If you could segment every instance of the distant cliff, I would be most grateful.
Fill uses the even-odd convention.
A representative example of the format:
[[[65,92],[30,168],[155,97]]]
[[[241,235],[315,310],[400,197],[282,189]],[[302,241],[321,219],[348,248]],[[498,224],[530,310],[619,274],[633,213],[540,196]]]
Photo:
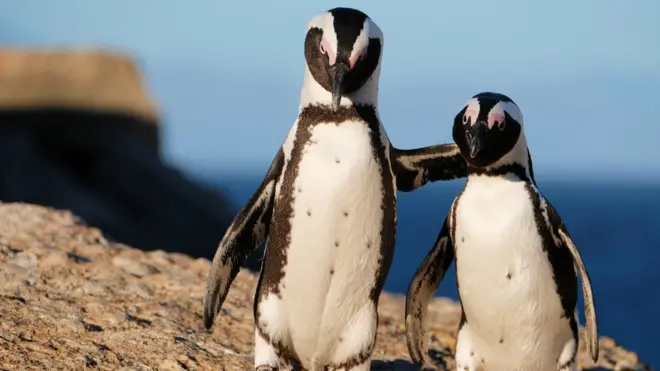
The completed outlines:
[[[225,197],[190,181],[179,172],[161,161],[159,154],[159,114],[132,59],[120,54],[98,51],[9,50],[0,50],[0,202],[27,202],[71,210],[111,238],[145,250],[156,249],[184,252],[193,256],[212,257],[219,241],[236,211]]]
[[[0,370],[199,370],[250,370],[253,366],[253,297],[257,279],[255,275],[245,270],[239,274],[211,331],[205,329],[202,322],[202,300],[210,262],[206,259],[194,259],[182,254],[169,254],[162,251],[143,252],[122,244],[108,242],[98,229],[90,228],[70,213],[32,205],[0,203]],[[404,300],[402,296],[383,292],[380,299],[378,337],[371,370],[416,370],[409,361],[404,334]],[[430,345],[451,370],[455,370],[450,355],[455,345],[455,334],[460,316],[460,306],[448,298],[435,298],[429,306],[430,327],[428,333]],[[641,362],[636,354],[617,345],[614,340],[604,337],[600,339],[600,356],[597,366],[591,362],[583,342],[580,348],[578,362],[581,370],[651,371],[650,367]]]

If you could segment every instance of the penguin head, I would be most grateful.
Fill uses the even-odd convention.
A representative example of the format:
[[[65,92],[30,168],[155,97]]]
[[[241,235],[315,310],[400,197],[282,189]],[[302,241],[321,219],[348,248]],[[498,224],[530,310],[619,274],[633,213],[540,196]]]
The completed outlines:
[[[459,148],[463,157],[469,165],[480,168],[490,167],[502,162],[526,162],[527,149],[523,131],[523,118],[519,107],[508,96],[498,93],[484,92],[476,95],[466,102],[463,108],[455,117],[453,127],[453,139]],[[519,151],[520,147],[525,151]]]
[[[337,110],[341,104],[376,104],[383,39],[382,31],[366,14],[356,9],[348,8],[335,8],[315,16],[309,23],[304,45],[307,71],[305,82],[307,98],[311,103],[326,104]]]

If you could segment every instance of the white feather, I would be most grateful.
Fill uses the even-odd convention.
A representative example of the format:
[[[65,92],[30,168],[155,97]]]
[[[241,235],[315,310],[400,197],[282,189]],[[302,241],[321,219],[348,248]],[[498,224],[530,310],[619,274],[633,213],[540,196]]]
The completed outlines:
[[[303,362],[311,362],[314,357],[328,358],[332,356],[329,349],[317,349],[318,344],[334,345],[345,330],[349,336],[365,336],[364,324],[354,323],[363,330],[353,334],[350,327],[356,315],[366,306],[370,305],[369,295],[378,267],[382,213],[382,191],[380,170],[371,147],[369,130],[364,122],[344,122],[339,125],[331,124],[320,124],[313,129],[310,143],[305,147],[294,189],[295,196],[290,245],[287,251],[287,262],[282,296],[286,306],[293,346]]]
[[[357,355],[372,344],[376,331],[376,309],[369,296],[374,284],[381,254],[382,199],[383,191],[381,167],[372,148],[370,128],[363,120],[338,123],[320,123],[309,129],[302,129],[295,123],[282,147],[286,161],[282,173],[286,173],[294,146],[304,146],[294,185],[292,226],[283,280],[280,284],[280,297],[270,294],[259,303],[260,317],[267,325],[265,330],[284,346],[292,350],[306,369],[313,371],[320,370],[329,363],[340,364]],[[314,79],[306,64],[298,113],[310,105],[331,105],[333,96]],[[377,107],[380,62],[367,82],[355,93],[342,97],[340,104],[344,106],[363,104]],[[337,50],[337,39],[332,15],[326,12],[314,17],[308,25],[308,30],[314,26],[322,29],[325,40],[332,49]],[[279,361],[272,347],[256,333],[255,365],[277,365]],[[366,46],[369,38],[378,38],[383,46],[383,36],[379,27],[368,18],[353,48],[354,52]],[[295,143],[296,130],[312,130],[310,141],[306,143]],[[386,155],[389,160],[389,141],[381,125],[381,139],[386,147]],[[368,361],[355,367],[352,371],[368,370],[371,365]],[[282,182],[277,183],[275,197],[277,203],[281,198]]]
[[[556,371],[559,359],[567,343],[574,341],[568,319],[562,318],[563,310],[553,277],[552,269],[536,227],[533,206],[525,188],[525,183],[512,176],[507,178],[471,175],[458,203],[456,214],[456,262],[460,296],[468,321],[465,329],[469,334],[473,357],[484,358],[487,370],[523,370]],[[463,363],[468,363],[463,354]]]

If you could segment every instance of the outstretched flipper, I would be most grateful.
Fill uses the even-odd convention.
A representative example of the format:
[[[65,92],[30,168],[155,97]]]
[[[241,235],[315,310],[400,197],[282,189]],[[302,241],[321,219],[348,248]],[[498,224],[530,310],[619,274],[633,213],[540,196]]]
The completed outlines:
[[[426,339],[425,330],[427,309],[429,300],[434,296],[441,281],[454,259],[454,250],[450,235],[448,218],[446,218],[434,246],[427,255],[416,272],[408,288],[405,313],[407,346],[413,363],[421,367],[425,364],[432,364],[426,356]]]
[[[595,306],[590,277],[582,259],[579,251],[573,242],[565,225],[552,205],[546,200],[549,219],[553,229],[553,233],[561,240],[565,248],[569,250],[573,258],[573,261],[581,280],[584,300],[587,336],[587,345],[592,359],[595,363],[598,359],[599,352],[597,322]]]
[[[427,183],[442,180],[449,180],[467,177],[467,164],[461,155],[458,147],[454,144],[441,144],[422,148],[407,150],[392,148],[393,162],[393,169],[396,177],[397,187],[399,191],[409,192],[423,186]]]
[[[284,158],[281,148],[272,162],[268,171],[258,189],[240,211],[226,231],[218,247],[211,266],[207,280],[203,314],[205,327],[210,328],[226,297],[229,288],[248,256],[258,247],[262,244],[268,235],[274,200],[276,184],[282,170]]]

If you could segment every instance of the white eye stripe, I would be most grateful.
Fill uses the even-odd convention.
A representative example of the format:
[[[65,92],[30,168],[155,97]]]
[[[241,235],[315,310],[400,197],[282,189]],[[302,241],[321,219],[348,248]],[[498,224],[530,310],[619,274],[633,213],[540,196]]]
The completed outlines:
[[[497,104],[489,113],[487,120],[488,127],[491,128],[498,126],[499,131],[504,129],[505,113],[504,113]]]
[[[474,125],[479,115],[480,107],[478,101],[472,99],[466,103],[465,112],[463,118],[463,123],[466,124],[470,123],[470,125]]]

